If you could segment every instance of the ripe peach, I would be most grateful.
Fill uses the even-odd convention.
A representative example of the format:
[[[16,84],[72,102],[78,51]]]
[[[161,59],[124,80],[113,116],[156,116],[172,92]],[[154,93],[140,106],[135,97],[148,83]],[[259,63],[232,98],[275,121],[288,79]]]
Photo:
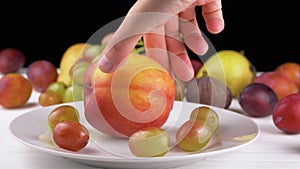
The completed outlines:
[[[298,89],[296,85],[293,81],[283,74],[275,71],[270,71],[268,72],[264,72],[260,75],[253,78],[253,82],[263,83],[264,84],[268,86],[274,91],[278,98],[280,100],[286,96],[294,93],[298,93]]]
[[[29,99],[31,95],[32,91],[32,86],[30,82],[30,81],[20,74],[16,73],[8,73],[3,76],[0,80],[0,105],[5,108],[15,108],[23,106]]]
[[[299,90],[300,90],[300,65],[298,63],[294,62],[286,62],[282,64],[275,68],[275,71],[280,72],[287,76],[288,77],[293,81],[295,82]]]
[[[27,71],[27,76],[28,78],[32,84],[33,88],[34,89],[38,92],[42,92],[46,91],[50,84],[56,81],[58,76],[58,73],[55,66],[52,62],[45,60],[38,60],[33,62],[28,66]]]
[[[87,69],[85,80],[84,98],[85,114],[87,121],[94,127],[100,131],[109,135],[120,137],[128,137],[132,134],[146,127],[160,127],[165,123],[168,118],[174,102],[176,93],[173,77],[159,64],[150,58],[142,55],[131,55],[127,61],[117,70],[113,73],[104,73],[93,64]],[[90,78],[86,78],[88,74]]]

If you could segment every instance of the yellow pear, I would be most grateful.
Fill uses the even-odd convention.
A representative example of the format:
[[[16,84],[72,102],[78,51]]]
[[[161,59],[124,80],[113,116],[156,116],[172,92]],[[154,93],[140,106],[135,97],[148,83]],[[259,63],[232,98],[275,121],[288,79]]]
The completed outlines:
[[[234,50],[221,50],[212,55],[211,57],[206,60],[196,75],[196,78],[199,78],[203,76],[203,72],[205,69],[208,75],[208,76],[213,77],[219,81],[227,85],[230,90],[231,90],[233,98],[234,97],[235,97],[241,92],[244,87],[250,83],[251,83],[252,79],[255,74],[255,70],[253,66],[246,56],[242,53]]]
[[[71,86],[72,84],[72,69],[74,66],[77,60],[82,57],[82,52],[91,44],[83,43],[77,43],[72,45],[64,52],[64,53],[60,62],[60,66],[59,73],[57,80],[57,81],[62,82],[67,86]]]

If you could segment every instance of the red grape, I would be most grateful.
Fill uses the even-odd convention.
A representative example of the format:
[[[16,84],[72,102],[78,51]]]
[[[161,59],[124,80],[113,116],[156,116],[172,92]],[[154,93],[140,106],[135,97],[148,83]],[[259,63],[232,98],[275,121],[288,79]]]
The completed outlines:
[[[82,149],[88,144],[89,138],[89,132],[86,127],[79,122],[75,121],[62,121],[57,124],[54,129],[53,134],[53,139],[55,144],[60,147],[71,151],[78,151]]]

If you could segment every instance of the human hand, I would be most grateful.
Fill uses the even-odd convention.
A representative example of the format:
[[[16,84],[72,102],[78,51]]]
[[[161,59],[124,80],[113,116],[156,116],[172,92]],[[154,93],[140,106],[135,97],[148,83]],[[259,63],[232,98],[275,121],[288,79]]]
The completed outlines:
[[[139,40],[143,37],[147,56],[152,58],[158,62],[168,70],[172,74],[174,73],[178,78],[184,81],[188,81],[194,77],[194,72],[184,44],[195,53],[199,55],[205,54],[208,49],[208,46],[204,38],[201,34],[196,18],[195,7],[202,6],[202,15],[206,23],[207,30],[214,34],[221,32],[224,28],[224,22],[221,5],[221,0],[138,0],[131,8],[121,24],[112,37],[104,49],[103,54],[99,62],[99,67],[104,73],[112,72],[122,65],[129,55]]]

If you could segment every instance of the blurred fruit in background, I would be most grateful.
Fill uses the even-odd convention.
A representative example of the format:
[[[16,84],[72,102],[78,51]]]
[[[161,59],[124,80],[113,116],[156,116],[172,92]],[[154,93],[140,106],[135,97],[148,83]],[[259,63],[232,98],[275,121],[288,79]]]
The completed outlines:
[[[61,82],[55,81],[50,84],[46,90],[46,91],[40,93],[38,102],[42,107],[58,104],[63,103],[63,97],[65,93],[66,89],[67,88],[63,82]]]
[[[73,89],[73,85],[69,86],[68,86],[65,91],[62,98],[63,102],[65,103],[74,101],[73,95],[74,91]]]
[[[27,76],[33,87],[33,89],[37,91],[38,92],[45,92],[49,85],[57,80],[58,74],[57,70],[54,64],[51,62],[47,60],[36,60],[29,65],[26,72]]]
[[[264,72],[259,75],[255,77],[254,76],[253,82],[260,83],[262,83],[270,87],[276,94],[279,100],[280,100],[286,96],[294,93],[298,93],[298,89],[296,85],[293,81],[283,74],[279,72],[271,71],[267,72]]]
[[[196,76],[198,78],[202,77],[205,70],[209,77],[213,77],[220,82],[226,84],[231,91],[233,97],[236,97],[242,90],[245,86],[251,83],[252,79],[256,73],[255,68],[248,59],[242,52],[238,52],[233,50],[221,50],[216,53],[209,58],[204,62]]]
[[[226,84],[220,82],[214,78],[207,75],[206,71],[204,71],[202,76],[198,78],[194,78],[193,80],[189,82],[186,88],[186,94],[185,92],[186,100],[191,102],[198,103],[215,106],[223,108],[227,108],[230,106],[232,99],[232,95],[231,91]]]
[[[60,62],[60,66],[58,72],[57,79],[50,84],[47,89],[54,92],[59,94],[61,97],[62,103],[65,103],[75,101],[83,101],[83,87],[84,77],[86,70],[90,65],[90,64],[99,59],[101,53],[105,46],[99,44],[81,43],[76,43],[67,48],[67,49],[64,53]],[[57,103],[54,102],[50,105],[57,104]]]
[[[299,91],[300,89],[300,65],[298,63],[292,62],[286,62],[282,64],[277,67],[276,67],[274,71],[283,73],[285,75],[293,81],[294,81],[294,82],[298,88]]]
[[[47,91],[40,93],[38,100],[39,105],[44,106],[42,107],[53,105],[62,103],[62,97],[57,93],[53,91],[47,90]]]
[[[92,44],[86,48],[83,52],[82,58],[79,58],[82,60],[90,63],[96,61],[98,59],[99,59],[100,56],[99,56],[100,54],[103,50],[105,46],[98,44]],[[81,61],[76,61],[79,62]],[[99,57],[97,57],[98,55]]]
[[[26,58],[24,54],[23,54],[21,50],[14,48],[5,48],[0,51],[0,73],[3,74],[11,73],[16,72],[21,68],[24,66]]]
[[[72,70],[77,60],[82,57],[82,54],[85,49],[90,46],[90,44],[84,43],[78,43],[71,45],[64,53],[60,62],[59,73],[57,79],[57,81],[62,82],[67,86],[73,85],[72,84],[72,78],[73,78],[72,74]]]
[[[3,75],[0,79],[0,105],[5,108],[17,108],[23,106],[29,99],[32,93],[32,86],[29,80],[20,74],[16,73],[10,73]]]
[[[50,91],[54,92],[58,94],[62,97],[63,97],[64,93],[66,89],[66,88],[65,84],[61,82],[56,81],[52,83],[51,83],[46,90],[46,91]]]
[[[84,80],[85,73],[87,69],[91,64],[95,62],[99,59],[101,55],[100,55],[104,48],[104,46],[99,44],[90,44],[89,46],[84,49],[82,57],[77,60],[73,66],[73,67],[71,70],[70,74],[72,78],[72,85],[71,83],[72,88],[68,90],[73,90],[72,97],[73,97],[73,101],[78,101],[83,100],[84,96],[83,92]],[[64,99],[70,101],[70,94],[69,92],[68,96],[65,97],[69,99]]]

